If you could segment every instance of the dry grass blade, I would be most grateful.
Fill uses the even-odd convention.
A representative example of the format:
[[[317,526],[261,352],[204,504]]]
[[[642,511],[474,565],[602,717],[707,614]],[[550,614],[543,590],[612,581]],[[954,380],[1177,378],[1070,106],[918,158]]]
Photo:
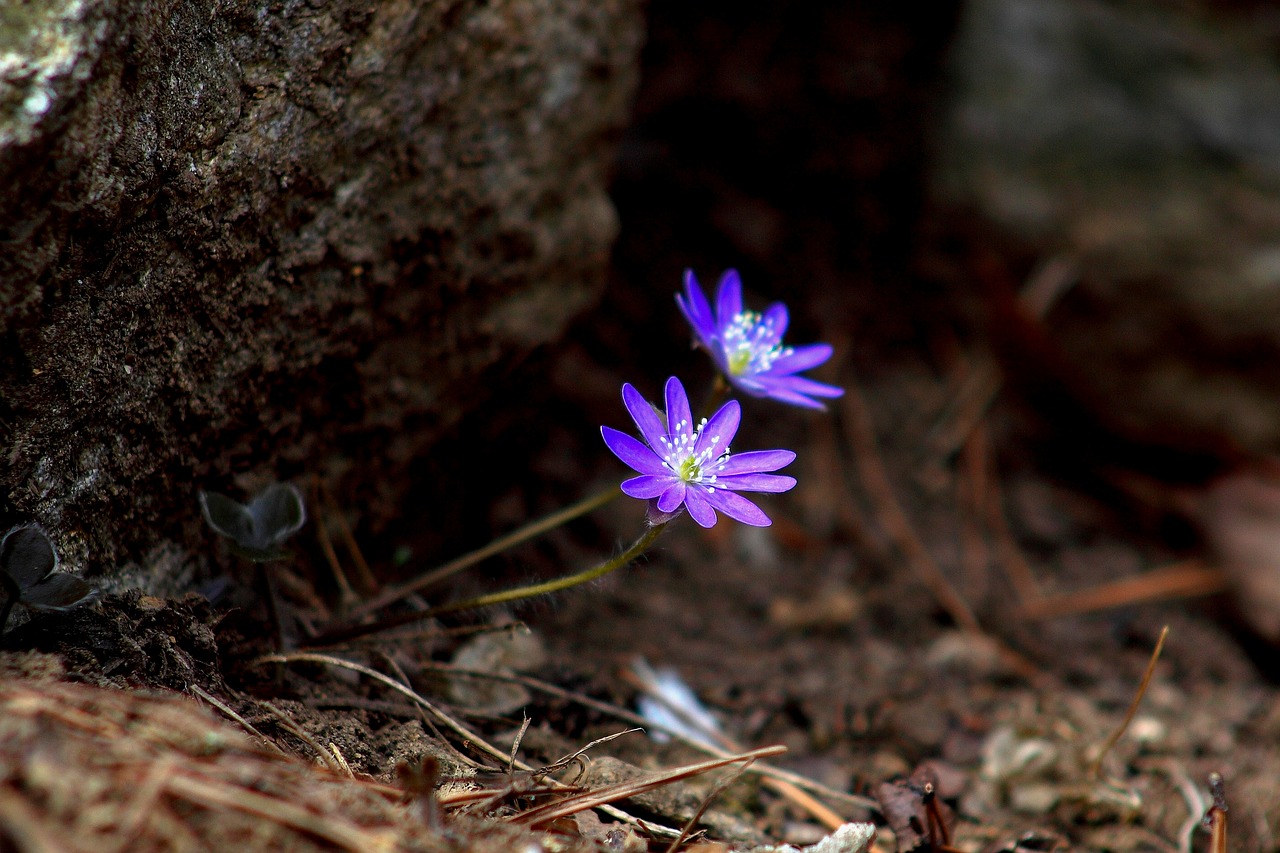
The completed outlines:
[[[831,830],[837,829],[846,822],[842,817],[789,781],[765,777],[765,785],[806,811],[827,828]],[[666,694],[635,668],[622,671],[623,678],[638,689],[660,704],[694,731],[700,728],[696,721],[687,719],[687,711],[671,702]],[[723,732],[713,730],[705,733],[706,740],[700,741],[695,737],[693,742],[700,742],[705,746],[711,746],[710,741],[714,739],[716,745],[736,753],[742,753],[744,748]]]
[[[327,520],[323,518],[318,518],[315,524],[316,537],[322,553],[339,590],[339,613],[345,615],[359,599],[342,568],[327,529]],[[315,477],[315,487],[317,494],[325,491],[321,478]],[[335,515],[341,515],[334,509]]]
[[[723,793],[726,789],[740,778],[754,761],[749,761],[743,766],[738,768],[732,773],[719,781],[703,799],[698,808],[682,828],[681,835],[670,843],[665,853],[676,853],[680,846],[686,841],[713,801]]]
[[[932,432],[928,443],[940,457],[949,457],[969,441],[971,434],[980,426],[1004,384],[1001,368],[992,355],[979,356]],[[1042,322],[1059,299],[1079,281],[1079,269],[1070,258],[1054,257],[1040,267],[1024,285],[1017,298],[1018,305],[1027,318]]]
[[[883,461],[877,448],[877,441],[869,410],[856,382],[851,379],[845,383],[844,413],[851,444],[864,487],[876,510],[876,517],[885,532],[920,580],[960,628],[973,633],[982,633],[981,625],[965,600],[960,596],[913,529],[895,494]]]
[[[346,760],[341,751],[336,744],[330,742],[328,746],[331,753],[344,774],[349,778],[356,779],[355,774]]]
[[[114,850],[119,851],[127,851],[134,848],[137,838],[145,823],[156,810],[156,806],[170,778],[178,770],[178,763],[175,756],[163,756],[146,770],[145,775],[130,799],[127,809],[119,820],[119,840]]]
[[[259,705],[264,708],[278,720],[283,728],[307,744],[332,771],[339,775],[343,775],[343,765],[335,760],[334,756],[309,734],[298,726],[285,712],[270,702],[263,700],[259,700]],[[351,775],[348,767],[345,775]]]
[[[228,705],[206,691],[198,685],[191,685],[190,690],[206,702],[237,723],[271,749],[282,756],[285,752],[273,741],[251,724],[241,715]]]
[[[269,654],[258,658],[253,663],[278,663],[307,662],[323,664],[353,671],[373,679],[410,699],[428,711],[447,727],[490,756],[504,763],[508,761],[508,754],[490,744],[416,692],[382,673],[361,664],[328,655],[314,653]]]
[[[974,612],[947,577],[915,530],[896,495],[879,451],[873,423],[856,381],[851,376],[845,383],[844,412],[849,431],[849,438],[864,487],[876,510],[876,517],[887,535],[920,581],[957,625],[966,632],[984,636],[993,641],[1004,663],[1021,676],[1034,683],[1044,683],[1045,676],[1037,667],[1020,654],[984,631]]]
[[[310,834],[355,853],[395,849],[395,838],[386,832],[365,830],[353,823],[328,815],[316,814],[291,802],[257,793],[248,789],[184,775],[176,775],[166,780],[165,789],[170,793],[204,807],[216,806],[259,816]]]
[[[1190,560],[1150,571],[1138,576],[1095,586],[1078,592],[1046,596],[1024,603],[1021,613],[1027,619],[1049,619],[1113,609],[1119,607],[1179,598],[1196,597],[1222,592],[1228,588],[1228,580],[1224,573],[1197,560]]]
[[[522,812],[511,817],[510,822],[531,826],[544,824],[585,810],[635,796],[666,785],[735,763],[778,755],[786,752],[786,747],[778,745],[758,749],[736,755],[680,767],[578,794]]]
[[[319,494],[323,499],[332,519],[338,528],[339,533],[355,566],[361,589],[366,594],[372,594],[379,588],[379,584],[356,541],[350,526],[336,499],[323,479],[316,477]]]
[[[86,849],[74,843],[68,835],[53,826],[21,797],[0,792],[0,827],[3,827],[4,839],[13,842],[18,850],[24,853],[76,853]]]
[[[518,732],[513,741],[508,762],[508,773],[514,772],[520,745],[531,723],[531,719],[525,716]]]
[[[1006,515],[1005,502],[1001,481],[993,463],[993,470],[988,478],[987,527],[995,538],[997,553],[1006,576],[1012,585],[1019,602],[1024,606],[1040,600],[1043,596],[1032,569],[1009,525]],[[979,424],[978,431],[984,441],[990,444],[990,437],[985,427]]]
[[[561,758],[535,771],[537,773],[544,776],[558,771],[565,768],[571,764],[582,766],[587,752],[595,747],[632,733],[642,732],[643,728],[637,727],[617,732],[595,739],[572,753]]]
[[[189,699],[64,683],[0,680],[0,759],[5,765],[6,785],[0,785],[0,849],[39,853],[113,853],[121,851],[284,850],[308,853],[339,849],[364,853],[407,853],[440,847],[424,834],[421,810],[406,806],[402,789],[332,774],[308,762],[266,751],[251,738]],[[500,843],[477,849],[502,850]],[[514,840],[520,828],[508,826]]]
[[[1101,766],[1105,757],[1114,745],[1125,732],[1135,716],[1148,688],[1170,628],[1165,624],[1160,634],[1136,693],[1121,723],[1106,741],[1090,769],[1090,776],[1095,779],[1099,779],[1101,775]]]
[[[274,663],[308,662],[328,665],[355,671],[373,679],[417,703],[469,743],[499,761],[506,762],[509,756],[483,739],[415,692],[378,671],[354,662],[318,653],[293,653],[263,656],[255,660],[255,664]],[[645,827],[653,834],[665,837],[676,837],[679,830],[646,822]],[[606,806],[604,810],[616,818],[634,824],[639,822],[632,816]],[[522,762],[516,762],[515,767],[525,771],[534,771],[532,767]]]
[[[683,733],[646,719],[638,714],[621,707],[529,676],[499,673],[462,668],[443,663],[429,661],[420,664],[423,668],[459,676],[515,683],[546,694],[575,703],[642,728],[661,730],[686,745],[716,758],[728,758],[733,752],[691,739]],[[799,790],[811,793],[826,799],[858,807],[876,810],[879,805],[872,799],[836,790],[801,775],[757,761],[746,769],[747,773],[787,783]]]

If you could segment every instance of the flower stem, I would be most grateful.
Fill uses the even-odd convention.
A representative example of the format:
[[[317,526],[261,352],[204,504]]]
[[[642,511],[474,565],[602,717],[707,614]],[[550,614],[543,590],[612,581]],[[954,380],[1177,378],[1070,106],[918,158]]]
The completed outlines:
[[[576,574],[532,585],[492,593],[429,609],[422,615],[433,616],[457,611],[476,609],[536,597],[561,591],[593,581],[629,563],[644,552],[666,526],[666,522],[652,526],[647,526],[645,532],[623,553],[595,567]]]
[[[628,564],[643,553],[656,539],[667,523],[647,526],[642,535],[624,552],[588,570],[564,577],[527,586],[496,592],[382,620],[371,624],[338,628],[322,633],[306,645],[313,646],[337,644],[444,614],[475,609],[527,599],[564,590],[593,581]]]
[[[730,384],[726,380],[722,374],[717,372],[714,380],[705,400],[702,410],[709,413],[716,411],[725,400],[732,389]]]
[[[622,493],[614,486],[548,515],[495,540],[476,550],[460,556],[402,585],[390,587],[374,598],[352,609],[349,614],[350,618],[357,619],[370,614],[451,576],[479,562],[553,529],[603,506]]]

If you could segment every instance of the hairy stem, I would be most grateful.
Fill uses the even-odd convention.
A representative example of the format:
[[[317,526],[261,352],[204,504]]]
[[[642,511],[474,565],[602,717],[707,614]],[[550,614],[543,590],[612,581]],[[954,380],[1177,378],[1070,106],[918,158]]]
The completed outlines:
[[[494,540],[485,546],[456,558],[402,585],[389,588],[371,600],[353,609],[350,615],[353,619],[365,616],[449,577],[483,560],[500,553],[601,507],[622,493],[615,486],[581,500],[577,503],[546,516]]]
[[[561,591],[593,581],[629,563],[644,552],[666,526],[666,522],[650,527],[623,553],[595,567],[576,574],[531,585],[488,594],[429,609],[423,615],[431,616],[458,611],[474,609],[536,597]]]
[[[384,619],[372,624],[337,628],[323,633],[307,644],[311,646],[330,645],[389,630],[439,615],[480,608],[528,599],[561,591],[593,581],[625,566],[638,557],[651,545],[666,526],[666,522],[646,527],[643,534],[627,549],[620,554],[590,569],[565,577],[479,596],[425,610]]]

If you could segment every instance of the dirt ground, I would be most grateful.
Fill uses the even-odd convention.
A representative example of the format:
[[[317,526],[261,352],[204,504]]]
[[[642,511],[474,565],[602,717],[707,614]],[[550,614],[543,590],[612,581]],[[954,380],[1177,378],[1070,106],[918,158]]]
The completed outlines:
[[[358,509],[307,490],[312,515],[289,563],[274,566],[290,660],[262,661],[277,645],[250,569],[224,553],[229,582],[171,602],[128,593],[70,613],[40,615],[7,635],[0,664],[0,850],[668,850],[685,824],[697,824],[680,849],[711,851],[818,842],[832,827],[754,768],[715,791],[723,769],[621,799],[618,812],[534,810],[579,793],[552,790],[556,781],[601,792],[635,774],[707,761],[705,752],[633,731],[548,774],[521,772],[513,760],[541,768],[634,725],[636,660],[676,670],[740,749],[784,745],[767,763],[812,781],[813,796],[839,820],[876,822],[878,849],[1205,851],[1210,773],[1223,776],[1232,851],[1280,849],[1280,712],[1273,651],[1243,631],[1226,595],[1164,600],[1152,584],[1128,598],[1112,584],[1204,558],[1191,525],[1151,515],[1099,474],[1065,430],[1045,429],[1025,399],[1003,391],[981,329],[969,250],[1002,238],[924,199],[922,117],[946,35],[885,14],[784,12],[725,37],[721,9],[683,12],[656,2],[635,133],[624,142],[616,193],[624,227],[610,296],[558,347],[521,369],[541,379],[477,416],[510,439],[494,447],[459,439],[420,471],[421,497],[390,530],[360,527]],[[587,587],[525,604],[442,617],[347,643],[313,648],[308,639],[341,618],[335,562],[364,600],[370,597],[339,520],[356,521],[353,539],[380,585],[421,572],[626,476],[599,442],[598,425],[629,426],[617,389],[629,380],[651,395],[675,372],[693,389],[712,377],[702,355],[692,351],[671,297],[687,264],[710,284],[728,262],[741,266],[753,300],[790,299],[796,340],[831,340],[839,354],[816,375],[850,391],[826,413],[784,411],[765,401],[745,400],[740,449],[794,448],[795,491],[758,500],[776,523],[763,532],[724,521],[707,532],[680,518],[641,561]],[[402,612],[580,569],[619,551],[639,533],[644,507],[625,498],[459,575],[388,612]],[[773,74],[770,87],[730,86],[738,71],[715,63],[769,27],[868,48],[862,64],[889,82],[830,120],[833,92]],[[765,119],[782,104],[817,117],[799,141]],[[1112,746],[1164,629],[1168,636],[1134,718]],[[819,151],[859,138],[855,163],[826,169]],[[933,782],[950,837],[930,831],[924,779]],[[1014,271],[1035,268],[1015,247],[1004,257]],[[777,167],[765,176],[750,167],[761,158]],[[803,79],[802,50],[788,55]]]

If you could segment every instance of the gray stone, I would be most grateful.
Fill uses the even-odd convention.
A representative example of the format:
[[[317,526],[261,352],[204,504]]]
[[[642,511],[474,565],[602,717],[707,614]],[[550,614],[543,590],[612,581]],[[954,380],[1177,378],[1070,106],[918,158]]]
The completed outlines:
[[[0,6],[0,320],[0,429],[7,466],[0,472],[11,515],[42,521],[68,563],[97,573],[154,548],[181,562],[170,542],[201,536],[196,489],[247,470],[261,481],[314,472],[367,495],[366,512],[389,514],[406,483],[394,477],[491,388],[501,367],[556,336],[599,292],[617,223],[605,189],[614,136],[627,116],[643,27],[637,0],[459,0],[426,3],[415,0],[196,0],[46,0]],[[358,468],[343,448],[360,447]]]
[[[1079,0],[976,0],[968,3],[951,60],[951,90],[937,147],[936,197],[974,209],[1045,256],[1062,254],[1079,264],[1082,282],[1050,320],[1049,328],[1124,420],[1150,428],[1173,422],[1195,428],[1225,431],[1255,451],[1280,449],[1280,143],[1280,67],[1273,48],[1280,19],[1263,6],[1232,11],[1210,5]]]

